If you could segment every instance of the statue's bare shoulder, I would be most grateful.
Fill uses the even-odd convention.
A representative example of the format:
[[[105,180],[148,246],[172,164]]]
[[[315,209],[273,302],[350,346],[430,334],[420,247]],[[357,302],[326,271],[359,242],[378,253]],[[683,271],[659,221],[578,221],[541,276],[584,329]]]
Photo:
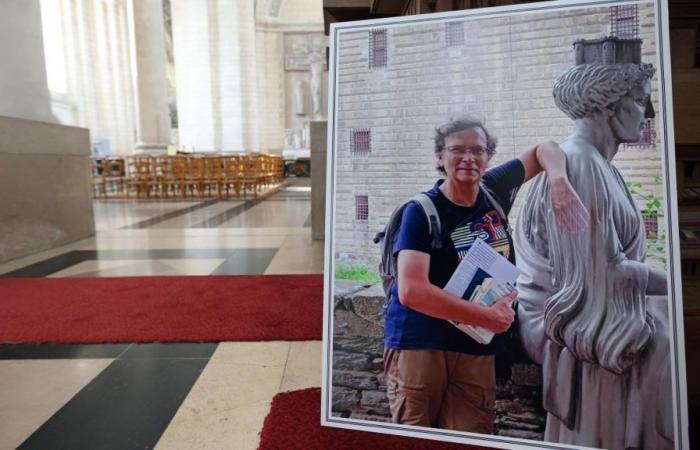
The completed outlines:
[[[582,176],[587,178],[592,176],[595,177],[600,174],[600,170],[607,165],[607,161],[603,158],[598,149],[585,139],[576,135],[571,135],[560,144],[566,155],[567,161],[567,168],[572,181]]]

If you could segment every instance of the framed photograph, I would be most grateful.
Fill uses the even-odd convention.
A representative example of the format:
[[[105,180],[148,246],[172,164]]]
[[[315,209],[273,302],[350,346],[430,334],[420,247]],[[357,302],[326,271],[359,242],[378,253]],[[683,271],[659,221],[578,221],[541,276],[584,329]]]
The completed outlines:
[[[689,449],[671,90],[667,1],[571,1],[546,2],[334,24],[330,31],[328,151],[322,425],[500,448]]]

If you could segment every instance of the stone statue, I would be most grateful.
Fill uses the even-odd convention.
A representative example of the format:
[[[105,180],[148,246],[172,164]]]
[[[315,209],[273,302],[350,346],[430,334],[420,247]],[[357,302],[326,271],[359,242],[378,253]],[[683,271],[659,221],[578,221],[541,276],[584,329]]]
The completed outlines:
[[[293,129],[289,128],[288,128],[284,130],[284,144],[283,149],[291,149],[293,144]]]
[[[518,225],[514,236],[517,259],[522,275],[518,282],[520,335],[528,355],[543,368],[543,402],[548,414],[545,436],[546,441],[616,450],[631,449],[661,450],[673,448],[672,389],[666,275],[645,265],[645,234],[643,220],[620,173],[611,163],[621,143],[638,141],[645,117],[655,116],[650,99],[650,82],[655,70],[650,64],[641,64],[641,40],[607,39],[575,42],[577,64],[563,74],[554,86],[554,99],[557,106],[575,122],[574,132],[560,145],[566,153],[569,179],[590,214],[590,223],[577,232],[564,230],[555,219],[546,174],[535,180],[518,218]]]
[[[293,129],[293,148],[296,149],[301,149],[302,147],[302,138],[303,138],[301,130],[297,129]]]
[[[302,130],[302,148],[307,149],[310,147],[310,120],[305,118]]]
[[[316,50],[310,52],[309,56],[310,78],[310,88],[312,99],[312,116],[315,118],[321,118],[321,79],[323,68],[323,56],[320,51]]]
[[[300,115],[301,116],[305,115],[305,81],[302,79],[296,81],[295,86],[294,92],[295,96],[295,111],[296,115]]]

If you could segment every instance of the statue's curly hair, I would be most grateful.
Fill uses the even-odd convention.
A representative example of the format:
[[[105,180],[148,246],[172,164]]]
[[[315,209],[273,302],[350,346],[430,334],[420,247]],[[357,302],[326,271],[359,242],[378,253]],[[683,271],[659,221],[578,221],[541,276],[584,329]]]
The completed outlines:
[[[554,100],[559,109],[572,119],[577,119],[587,116],[596,111],[600,111],[615,103],[630,92],[632,88],[653,77],[656,69],[650,64],[581,64],[571,68],[559,77],[553,88]]]

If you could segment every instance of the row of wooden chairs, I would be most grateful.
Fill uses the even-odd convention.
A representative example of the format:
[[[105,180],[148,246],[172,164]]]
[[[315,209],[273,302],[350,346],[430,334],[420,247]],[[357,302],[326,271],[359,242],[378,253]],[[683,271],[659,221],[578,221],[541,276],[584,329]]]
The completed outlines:
[[[95,198],[166,198],[209,197],[228,198],[232,193],[237,197],[249,195],[257,196],[265,186],[271,186],[283,182],[283,161],[281,157],[273,155],[251,154],[253,155],[193,155],[159,156],[141,155],[119,159],[102,159],[93,161],[93,187]]]

